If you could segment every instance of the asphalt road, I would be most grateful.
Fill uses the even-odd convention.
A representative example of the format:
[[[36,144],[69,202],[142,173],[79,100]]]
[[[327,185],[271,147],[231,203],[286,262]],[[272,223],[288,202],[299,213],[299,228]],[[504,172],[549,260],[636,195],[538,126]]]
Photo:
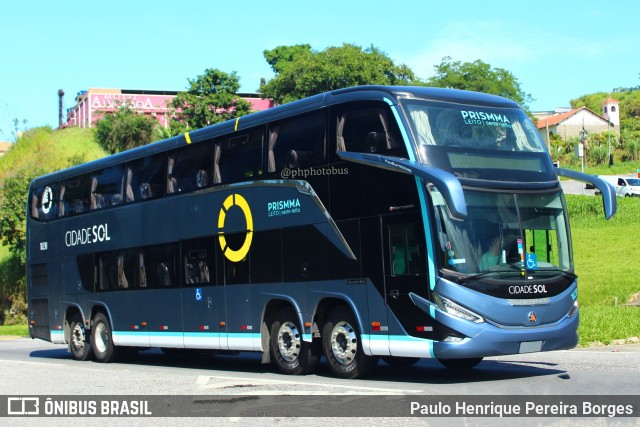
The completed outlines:
[[[572,180],[562,180],[561,183],[562,188],[565,194],[570,194],[585,195],[594,196],[596,189],[587,189],[585,183],[583,182]]]
[[[296,396],[313,403],[314,396],[329,396],[348,405],[353,396],[365,396],[380,400],[380,404],[393,404],[393,398],[450,395],[476,396],[547,395],[635,395],[640,406],[640,344],[488,358],[474,369],[465,373],[448,371],[432,360],[424,360],[409,368],[394,369],[381,362],[373,375],[365,379],[342,380],[331,377],[324,363],[317,374],[305,376],[287,376],[279,374],[272,366],[261,365],[258,354],[247,353],[237,356],[220,356],[168,357],[154,349],[142,352],[128,362],[108,364],[74,361],[64,347],[37,340],[8,338],[0,338],[0,395],[78,396],[89,395],[144,395],[200,396],[204,399],[223,396],[249,400],[257,396]],[[295,422],[298,426],[339,424],[368,425],[466,425],[473,419],[473,425],[513,425],[515,418],[437,418],[429,417],[383,418],[366,418],[370,413],[358,413],[357,407],[352,415],[357,418],[313,418],[273,416],[266,407],[265,413],[269,417],[247,418],[238,410],[238,415],[221,418],[167,418],[135,419],[137,425],[208,425],[214,419],[216,425],[259,425]],[[528,418],[517,418],[520,425],[568,425],[576,421],[568,418]],[[581,421],[580,425],[603,425],[604,418],[592,418]],[[626,418],[615,421],[628,425],[640,425],[640,418]],[[84,418],[83,424],[104,424],[104,418]],[[131,418],[111,418],[109,424],[130,424]],[[34,425],[26,419],[10,418],[11,424]],[[67,424],[64,418],[47,419],[47,425]],[[318,414],[323,415],[322,408],[317,408]]]

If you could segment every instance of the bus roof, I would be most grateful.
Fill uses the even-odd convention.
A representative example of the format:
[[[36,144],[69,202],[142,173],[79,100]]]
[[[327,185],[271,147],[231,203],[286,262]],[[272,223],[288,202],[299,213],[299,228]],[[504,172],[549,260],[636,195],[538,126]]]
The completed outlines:
[[[386,100],[394,104],[401,98],[409,99],[416,98],[442,102],[447,102],[509,108],[519,108],[518,103],[503,97],[482,93],[455,89],[412,86],[396,86],[364,85],[330,91],[241,117],[237,121],[237,130],[283,119],[292,115],[312,111],[322,107],[357,100]],[[186,140],[183,134],[99,159],[45,175],[34,180],[31,186],[36,186],[112,166],[176,148],[184,145]],[[234,119],[189,132],[190,142],[195,143],[213,138],[236,130],[236,120]]]

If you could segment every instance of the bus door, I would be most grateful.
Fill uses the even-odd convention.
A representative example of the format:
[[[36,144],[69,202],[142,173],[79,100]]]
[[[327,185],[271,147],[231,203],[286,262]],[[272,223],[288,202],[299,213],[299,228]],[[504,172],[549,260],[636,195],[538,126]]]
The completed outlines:
[[[383,258],[382,220],[380,216],[359,218],[360,227],[359,234],[360,242],[359,246],[361,251],[359,257],[362,268],[362,277],[371,281],[376,292],[367,292],[370,325],[365,324],[363,333],[369,334],[371,350],[376,354],[389,354],[388,335],[388,311],[386,303]],[[373,327],[373,323],[380,324],[379,330]]]
[[[223,295],[222,289],[216,285],[215,245],[218,243],[213,239],[201,239],[183,244],[182,251],[182,256],[185,286],[183,292],[184,343],[186,348],[207,349],[220,349],[221,319],[220,307],[222,303]]]
[[[395,356],[424,357],[429,356],[429,348],[414,347],[411,342],[411,337],[432,339],[433,335],[433,326],[430,316],[414,304],[410,297],[410,292],[428,300],[428,293],[427,260],[423,226],[419,215],[414,213],[385,216],[382,220],[385,275],[385,299],[390,311],[390,318],[396,317],[400,325],[396,325],[390,321],[389,332],[389,339],[390,355]]]

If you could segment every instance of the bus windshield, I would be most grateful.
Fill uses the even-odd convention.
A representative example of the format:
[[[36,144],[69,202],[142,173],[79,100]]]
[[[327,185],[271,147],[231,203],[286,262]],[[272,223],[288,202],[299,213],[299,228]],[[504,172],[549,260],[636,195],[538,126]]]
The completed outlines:
[[[414,126],[419,145],[458,146],[480,149],[531,152],[545,152],[546,150],[537,132],[524,112],[519,109],[510,109],[481,106],[428,102],[413,99],[404,103]]]
[[[451,272],[467,276],[481,274],[496,279],[512,280],[519,277],[545,278],[573,272],[569,242],[568,227],[561,191],[537,194],[523,194],[464,191],[468,209],[468,216],[464,221],[454,220],[449,216],[442,195],[433,187],[430,192],[434,204],[439,240],[442,268]]]

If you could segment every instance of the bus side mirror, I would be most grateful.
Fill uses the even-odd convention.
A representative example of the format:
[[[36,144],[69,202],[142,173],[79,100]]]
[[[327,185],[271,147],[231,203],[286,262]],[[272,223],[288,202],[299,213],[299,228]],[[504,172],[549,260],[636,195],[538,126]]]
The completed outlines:
[[[596,176],[583,173],[562,168],[556,168],[556,174],[558,175],[584,182],[590,183],[602,193],[605,216],[608,221],[616,212],[617,208],[616,194],[614,187],[610,184]]]

